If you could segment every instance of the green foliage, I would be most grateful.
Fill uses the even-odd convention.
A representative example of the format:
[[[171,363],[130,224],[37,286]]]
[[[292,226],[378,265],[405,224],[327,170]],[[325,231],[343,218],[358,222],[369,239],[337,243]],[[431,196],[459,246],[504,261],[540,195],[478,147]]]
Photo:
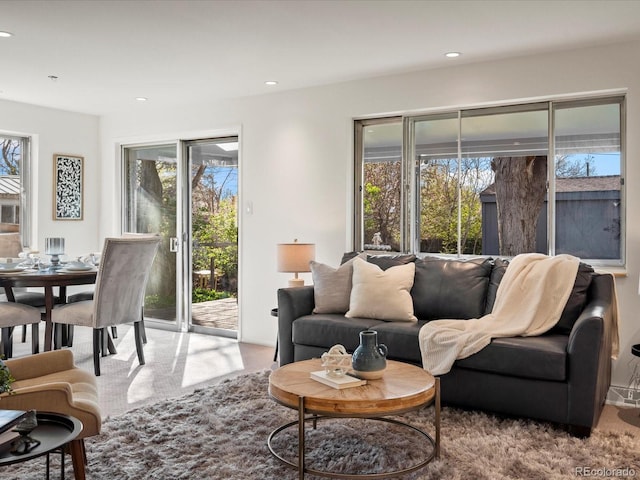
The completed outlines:
[[[0,358],[0,393],[4,393],[6,392],[11,393],[12,389],[11,385],[15,380],[11,374],[9,370],[2,360]]]
[[[234,290],[237,277],[238,250],[237,246],[238,234],[236,215],[235,197],[228,197],[220,200],[217,212],[211,212],[206,207],[202,207],[193,213],[193,222],[192,226],[194,242],[194,247],[192,251],[194,270],[209,270],[213,259],[216,276],[225,279],[226,285],[231,285],[231,290]]]
[[[229,298],[233,296],[228,292],[221,292],[213,290],[200,288],[195,288],[192,292],[192,303],[197,303],[222,299]]]
[[[364,167],[364,181],[363,197],[364,243],[371,243],[375,233],[379,232],[382,238],[382,242],[389,245],[395,250],[400,249],[400,218],[401,206],[400,202],[401,164],[397,162],[366,163]]]

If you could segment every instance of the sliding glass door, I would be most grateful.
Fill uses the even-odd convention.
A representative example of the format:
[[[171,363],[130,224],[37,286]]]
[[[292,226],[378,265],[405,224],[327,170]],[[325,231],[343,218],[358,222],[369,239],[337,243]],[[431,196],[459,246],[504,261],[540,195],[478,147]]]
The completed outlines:
[[[139,233],[159,233],[163,239],[150,276],[145,302],[145,316],[153,325],[182,330],[192,330],[235,338],[238,330],[238,221],[238,137],[220,138],[173,142],[164,144],[127,146],[123,148],[124,198],[123,231]]]
[[[190,206],[191,287],[191,329],[228,337],[236,337],[238,328],[238,224],[237,220],[238,178],[238,137],[228,137],[185,142],[185,156],[190,174],[189,190]]]
[[[177,207],[179,190],[178,143],[125,147],[123,151],[124,185],[124,208],[123,231],[135,233],[158,233],[163,237],[151,271],[145,297],[145,319],[180,328],[178,313],[181,309],[178,293],[179,250],[178,231],[180,215]]]

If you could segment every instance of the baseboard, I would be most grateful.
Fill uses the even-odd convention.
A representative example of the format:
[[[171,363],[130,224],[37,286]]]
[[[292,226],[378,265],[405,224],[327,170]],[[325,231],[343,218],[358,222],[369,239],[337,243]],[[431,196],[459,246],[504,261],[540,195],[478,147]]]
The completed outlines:
[[[619,386],[610,386],[605,403],[623,407],[631,407],[636,408],[640,407],[640,390],[632,388]]]

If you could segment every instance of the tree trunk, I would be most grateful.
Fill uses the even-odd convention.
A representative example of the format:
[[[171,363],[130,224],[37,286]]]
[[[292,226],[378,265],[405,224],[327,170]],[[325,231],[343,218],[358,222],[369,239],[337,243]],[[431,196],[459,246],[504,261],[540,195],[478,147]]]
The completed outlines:
[[[514,256],[523,253],[536,252],[536,230],[539,214],[546,195],[547,173],[547,156],[528,156],[526,157],[497,157],[492,160],[492,168],[495,173],[495,184],[498,225],[499,255]]]

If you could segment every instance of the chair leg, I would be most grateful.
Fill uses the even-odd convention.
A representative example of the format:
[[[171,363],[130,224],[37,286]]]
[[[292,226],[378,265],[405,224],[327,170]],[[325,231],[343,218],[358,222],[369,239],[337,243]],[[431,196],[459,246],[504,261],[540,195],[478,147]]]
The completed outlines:
[[[67,325],[67,337],[66,346],[71,347],[73,346],[74,326],[75,325]]]
[[[24,343],[26,342],[27,326],[28,325],[23,325],[22,330],[22,343]]]
[[[32,353],[35,354],[39,353],[39,323],[35,323],[31,325],[32,339]]]
[[[116,339],[117,337],[117,326],[113,325],[115,326],[111,326],[111,332],[112,338]]]
[[[12,343],[13,327],[2,327],[2,331],[1,335],[2,341],[2,352],[6,360],[12,358]]]
[[[54,350],[58,350],[61,349],[62,345],[62,329],[66,326],[62,324],[54,324],[53,339],[53,346]]]
[[[101,354],[103,357],[108,355],[109,349],[108,343],[110,339],[108,335],[108,331],[105,328],[100,329],[101,350]]]
[[[103,329],[93,329],[93,352],[94,368],[94,372],[96,376],[100,376],[100,357],[102,346],[102,337]]]
[[[134,322],[134,333],[137,353],[140,365],[145,365],[145,360],[144,356],[142,336],[141,329],[141,321],[137,321],[139,322]]]
[[[141,332],[142,340],[144,344],[147,344],[147,339],[144,321],[144,306],[143,306],[141,314]]]
[[[71,441],[69,445],[69,449],[71,454],[74,473],[75,480],[85,480],[85,476],[86,452],[84,447],[84,443],[83,439],[76,439]]]

